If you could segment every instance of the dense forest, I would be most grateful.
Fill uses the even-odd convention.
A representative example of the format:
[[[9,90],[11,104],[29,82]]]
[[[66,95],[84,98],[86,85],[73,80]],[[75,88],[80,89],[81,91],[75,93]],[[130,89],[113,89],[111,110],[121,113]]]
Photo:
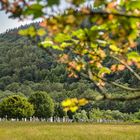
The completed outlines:
[[[57,63],[55,59],[44,51],[39,48],[35,46],[30,42],[28,38],[22,37],[18,35],[18,29],[12,29],[14,30],[9,30],[4,33],[0,34],[0,98],[2,99],[7,96],[16,94],[19,95],[24,95],[28,98],[30,96],[35,92],[39,91],[48,93],[52,98],[55,102],[55,104],[60,104],[60,102],[67,98],[71,98],[75,97],[79,98],[86,97],[93,97],[98,94],[98,92],[92,83],[91,83],[85,79],[75,78],[69,78],[64,64]],[[112,101],[106,100],[102,101],[91,102],[78,110],[83,109],[90,112],[94,108],[98,108],[104,110],[118,110],[125,113],[133,113],[139,111],[140,107],[140,100],[124,101],[123,102],[119,101]],[[126,70],[123,72],[119,72],[118,71],[116,75],[112,75],[108,78],[115,80],[114,79],[118,82],[129,84],[131,86],[137,86],[140,84],[136,79],[132,77],[131,73]],[[108,92],[115,95],[115,94],[128,95],[127,91],[108,85],[105,86]],[[19,28],[26,28],[28,25]],[[60,53],[58,52],[52,52],[55,53]]]

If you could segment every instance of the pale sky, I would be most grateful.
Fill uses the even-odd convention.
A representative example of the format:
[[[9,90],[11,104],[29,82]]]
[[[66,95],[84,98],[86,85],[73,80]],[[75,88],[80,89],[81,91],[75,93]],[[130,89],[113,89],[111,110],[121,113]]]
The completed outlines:
[[[17,27],[21,25],[28,24],[26,23],[31,23],[32,21],[27,20],[23,22],[19,22],[18,20],[13,19],[9,19],[7,14],[3,13],[5,12],[0,11],[0,33],[4,32],[8,29],[13,29],[11,28]]]
[[[18,20],[14,19],[9,19],[7,14],[4,13],[6,12],[0,11],[0,33],[4,32],[8,29],[13,29],[11,28],[17,27],[21,25],[29,24],[29,23],[34,22],[30,20],[26,20],[23,22],[20,21],[20,23]],[[64,9],[62,8],[66,7],[66,3],[65,0],[61,0],[60,8]]]
[[[25,22],[19,22],[18,20],[14,19],[9,19],[7,14],[5,14],[5,12],[0,11],[0,33],[4,32],[8,29],[13,29],[11,28],[17,27],[21,25],[28,24],[34,21],[29,20],[31,21],[27,20],[23,21]],[[66,4],[65,0],[61,0],[60,8],[61,6],[62,10],[64,7],[70,6]],[[89,1],[94,2],[92,0],[87,0],[88,2],[87,3],[91,2]],[[120,2],[120,0],[115,0],[118,2]]]

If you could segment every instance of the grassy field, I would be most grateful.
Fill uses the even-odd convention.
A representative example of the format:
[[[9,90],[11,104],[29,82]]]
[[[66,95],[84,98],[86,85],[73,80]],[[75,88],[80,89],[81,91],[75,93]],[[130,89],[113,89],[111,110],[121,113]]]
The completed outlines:
[[[106,124],[60,124],[51,123],[53,124],[48,123],[30,122],[0,122],[0,140],[140,140],[140,125],[132,125],[124,124],[120,125]]]

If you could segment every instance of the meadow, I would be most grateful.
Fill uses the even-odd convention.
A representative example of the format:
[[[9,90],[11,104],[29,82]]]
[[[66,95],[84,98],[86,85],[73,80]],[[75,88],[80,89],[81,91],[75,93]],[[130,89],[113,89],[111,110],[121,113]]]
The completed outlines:
[[[87,123],[83,124],[73,123],[55,123],[37,122],[0,122],[0,140],[140,140],[140,125],[134,124],[91,124]]]

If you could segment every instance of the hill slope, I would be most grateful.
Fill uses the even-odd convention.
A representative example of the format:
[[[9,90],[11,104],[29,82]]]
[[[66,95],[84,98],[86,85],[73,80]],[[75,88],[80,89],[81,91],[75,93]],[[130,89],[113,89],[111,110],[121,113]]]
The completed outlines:
[[[1,98],[10,94],[23,94],[27,97],[35,91],[44,91],[48,92],[55,101],[59,102],[66,98],[71,97],[79,97],[77,98],[88,96],[93,96],[96,94],[98,94],[93,85],[93,84],[83,79],[79,79],[67,78],[67,73],[64,65],[58,63],[54,60],[52,56],[50,56],[40,49],[33,46],[27,38],[22,37],[17,34],[18,30],[15,29],[0,35],[0,91],[0,96]],[[98,107],[102,109],[116,109],[120,110],[124,112],[133,112],[139,110],[140,106],[139,101],[125,102],[126,103],[119,102],[104,101],[100,102],[92,103],[84,108],[88,110],[93,107]],[[112,76],[111,78],[122,82],[131,84],[136,85],[140,84],[133,78],[129,80],[130,74],[127,70],[125,73],[118,73],[117,76]],[[116,88],[112,87],[107,87],[109,92],[115,93],[116,92],[121,93],[127,92]],[[22,26],[21,29],[26,27]]]

